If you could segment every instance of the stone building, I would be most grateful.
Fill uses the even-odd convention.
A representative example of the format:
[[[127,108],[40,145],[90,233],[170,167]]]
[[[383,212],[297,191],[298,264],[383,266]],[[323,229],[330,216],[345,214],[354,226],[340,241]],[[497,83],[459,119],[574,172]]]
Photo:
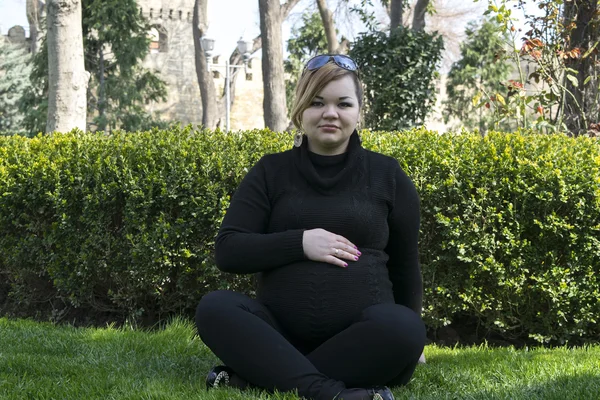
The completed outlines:
[[[202,110],[200,92],[196,76],[192,30],[192,21],[194,0],[137,0],[141,12],[155,27],[147,34],[151,40],[149,53],[144,61],[143,66],[158,73],[168,86],[168,97],[166,102],[146,104],[148,111],[159,112],[161,119],[169,121],[178,121],[184,124],[200,124],[202,120]],[[230,120],[232,130],[264,128],[263,111],[263,88],[260,58],[252,58],[246,68],[235,69],[238,74],[235,87],[235,100],[231,109]],[[40,41],[38,22],[44,15],[46,2],[38,0],[27,0],[26,5],[30,34]],[[215,83],[218,99],[222,95],[225,81],[225,68],[223,64],[230,54],[211,57],[211,62],[218,65],[211,67]],[[20,26],[13,26],[5,37],[11,42],[35,50],[35,44],[32,37],[26,37],[25,29]],[[225,115],[220,126],[225,127]]]
[[[200,92],[196,76],[192,30],[192,21],[194,0],[138,0],[141,12],[155,27],[149,34],[151,41],[149,54],[144,62],[145,67],[159,72],[160,77],[168,83],[168,100],[164,103],[148,104],[148,110],[160,112],[162,119],[197,124],[202,122],[202,110]],[[232,130],[260,128],[264,127],[262,101],[263,103],[263,89],[260,59],[253,58],[246,67],[234,70],[238,73],[235,90],[235,101],[232,107],[230,118]],[[225,61],[227,54],[210,58],[212,63],[220,65],[211,67],[218,97],[223,93],[225,78]],[[225,127],[224,115],[220,126]]]

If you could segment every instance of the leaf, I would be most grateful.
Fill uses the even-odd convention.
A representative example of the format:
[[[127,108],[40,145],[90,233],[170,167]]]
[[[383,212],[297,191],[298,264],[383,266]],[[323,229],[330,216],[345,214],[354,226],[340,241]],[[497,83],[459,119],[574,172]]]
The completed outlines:
[[[496,94],[496,98],[498,102],[505,106],[506,106],[506,102],[504,98],[501,94]]]
[[[473,106],[476,107],[477,107],[479,102],[481,98],[481,92],[479,92],[473,97],[472,102]]]
[[[579,82],[577,77],[572,75],[567,75],[566,77],[571,83],[574,87],[578,87],[579,86]]]
[[[585,79],[585,80],[583,84],[584,86],[588,84],[591,79],[591,75],[589,76]]]
[[[593,46],[588,49],[581,58],[584,59],[588,57],[593,51],[597,46],[599,42],[597,41],[596,41]]]

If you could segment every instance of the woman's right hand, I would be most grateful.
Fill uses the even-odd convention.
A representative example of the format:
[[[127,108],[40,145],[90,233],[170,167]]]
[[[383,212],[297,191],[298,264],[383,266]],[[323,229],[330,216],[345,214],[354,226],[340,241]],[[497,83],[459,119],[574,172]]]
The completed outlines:
[[[303,238],[303,247],[304,253],[309,260],[316,261],[325,262],[342,267],[346,267],[349,265],[343,260],[357,261],[361,254],[357,247],[345,237],[332,233],[323,229],[318,228],[304,231]]]

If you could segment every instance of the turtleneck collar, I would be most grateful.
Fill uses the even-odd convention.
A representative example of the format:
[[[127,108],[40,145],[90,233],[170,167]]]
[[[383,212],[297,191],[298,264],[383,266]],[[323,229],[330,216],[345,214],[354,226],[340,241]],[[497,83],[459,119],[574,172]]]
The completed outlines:
[[[324,156],[309,152],[308,147],[308,139],[305,135],[301,147],[294,147],[293,151],[295,164],[309,184],[322,193],[327,193],[336,191],[347,183],[352,182],[353,174],[355,174],[357,166],[364,162],[364,151],[357,131],[355,130],[350,137],[346,153],[340,155],[328,156]],[[331,166],[340,163],[344,163],[343,167],[338,173],[331,177],[321,177],[315,168],[315,164],[321,166]]]

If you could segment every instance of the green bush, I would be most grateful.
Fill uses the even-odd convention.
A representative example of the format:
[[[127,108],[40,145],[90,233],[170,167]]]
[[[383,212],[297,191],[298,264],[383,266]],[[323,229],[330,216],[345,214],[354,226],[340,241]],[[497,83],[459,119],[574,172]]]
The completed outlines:
[[[292,135],[257,130],[234,134],[187,129],[106,135],[75,132],[29,139],[20,136],[0,137],[0,278],[11,283],[3,302],[31,313],[49,303],[58,320],[66,309],[87,310],[92,317],[101,313],[151,322],[175,313],[191,313],[202,294],[222,287],[253,293],[252,279],[220,273],[214,266],[213,252],[214,238],[233,192],[246,172],[264,154],[291,148]],[[547,342],[599,340],[600,286],[597,275],[600,258],[600,145],[596,139],[528,134],[443,135],[421,130],[388,133],[362,132],[363,146],[395,157],[415,182],[421,197],[422,224],[420,246],[425,291],[424,318],[433,329],[466,317],[476,320],[482,328],[502,333],[506,337],[531,338]]]
[[[410,128],[422,125],[435,103],[435,80],[438,76],[437,69],[443,49],[443,39],[436,33],[430,34],[423,31],[417,32],[400,25],[389,34],[379,31],[363,32],[353,44],[349,54],[358,63],[365,88],[365,102],[364,113],[365,125],[374,129],[390,131]]]
[[[483,328],[498,331],[509,337],[530,337],[542,342],[600,338],[600,283],[598,276],[600,261],[600,145],[597,140],[588,138],[574,139],[558,135],[529,135],[493,133],[483,139],[477,135],[439,136],[434,133],[413,132],[408,134],[379,135],[386,140],[377,144],[380,149],[398,159],[414,181],[421,196],[422,218],[420,247],[425,291],[424,317],[429,325],[448,324],[461,314],[476,318]]]

